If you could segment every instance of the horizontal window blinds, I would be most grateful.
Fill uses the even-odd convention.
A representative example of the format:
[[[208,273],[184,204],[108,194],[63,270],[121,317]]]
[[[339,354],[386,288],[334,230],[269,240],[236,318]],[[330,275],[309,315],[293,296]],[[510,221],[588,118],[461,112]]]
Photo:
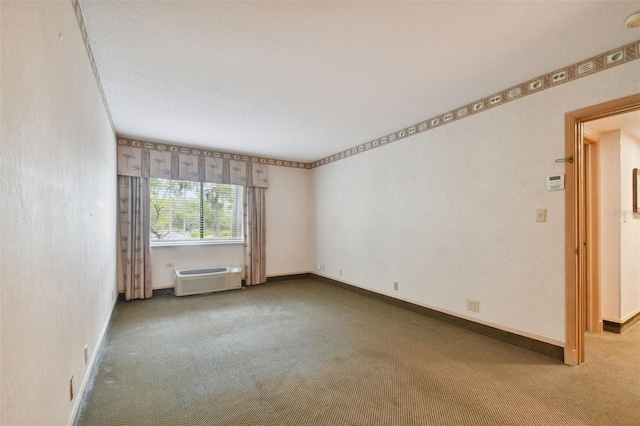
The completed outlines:
[[[176,241],[243,241],[243,235],[243,187],[235,185],[151,178],[150,183],[150,239],[152,243]]]

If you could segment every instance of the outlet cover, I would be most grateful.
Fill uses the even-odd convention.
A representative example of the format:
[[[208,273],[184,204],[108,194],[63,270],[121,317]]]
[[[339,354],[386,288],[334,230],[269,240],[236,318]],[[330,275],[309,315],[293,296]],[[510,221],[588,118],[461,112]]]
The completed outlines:
[[[467,310],[474,312],[479,312],[480,308],[479,301],[475,300],[467,299]]]
[[[394,282],[393,285],[394,290],[396,290],[397,291],[399,287],[399,286],[398,282]]]

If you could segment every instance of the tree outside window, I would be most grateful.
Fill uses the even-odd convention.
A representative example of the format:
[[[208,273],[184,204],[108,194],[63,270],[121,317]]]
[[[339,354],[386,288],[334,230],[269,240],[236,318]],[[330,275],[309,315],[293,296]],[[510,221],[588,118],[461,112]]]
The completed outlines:
[[[191,242],[208,241],[242,241],[243,237],[242,222],[242,186],[161,179],[150,179],[151,196],[150,217],[150,242],[183,241]]]

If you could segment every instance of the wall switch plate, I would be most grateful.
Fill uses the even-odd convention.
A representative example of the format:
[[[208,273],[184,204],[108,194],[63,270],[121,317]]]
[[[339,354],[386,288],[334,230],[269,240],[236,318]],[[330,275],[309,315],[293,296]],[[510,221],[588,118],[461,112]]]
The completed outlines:
[[[467,299],[467,310],[474,312],[479,312],[480,308],[479,301],[475,300]]]
[[[546,222],[547,213],[547,209],[537,209],[536,212],[536,222]]]

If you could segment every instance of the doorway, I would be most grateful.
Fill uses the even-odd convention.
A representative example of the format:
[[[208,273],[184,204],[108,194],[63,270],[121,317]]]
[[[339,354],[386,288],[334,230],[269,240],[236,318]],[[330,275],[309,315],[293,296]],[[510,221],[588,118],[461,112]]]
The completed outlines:
[[[578,365],[585,361],[584,340],[584,331],[590,327],[598,327],[597,321],[601,319],[594,314],[599,308],[599,293],[593,278],[598,270],[594,271],[598,239],[594,228],[599,210],[593,205],[594,189],[593,165],[597,154],[596,143],[585,143],[584,123],[640,109],[640,94],[620,99],[570,112],[565,115],[565,152],[569,162],[565,171],[566,179],[566,328],[567,333],[564,354],[565,364]]]

